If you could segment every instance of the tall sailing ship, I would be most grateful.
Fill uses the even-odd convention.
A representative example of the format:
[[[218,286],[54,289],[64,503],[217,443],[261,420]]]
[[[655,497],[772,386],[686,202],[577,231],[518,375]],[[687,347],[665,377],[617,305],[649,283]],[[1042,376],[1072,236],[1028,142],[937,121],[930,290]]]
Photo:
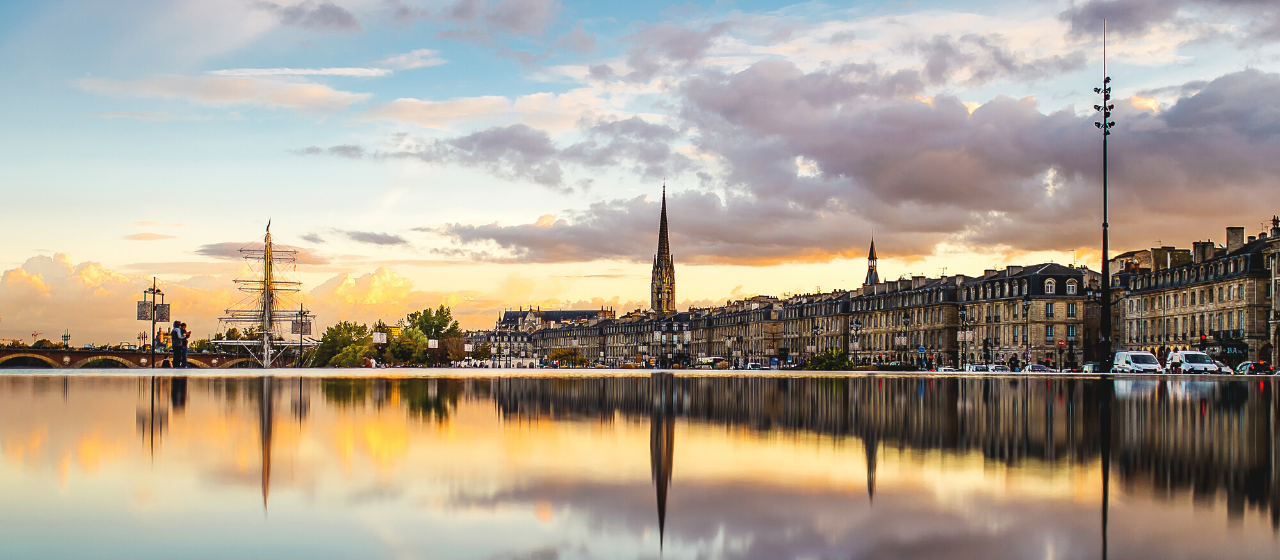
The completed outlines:
[[[301,283],[293,278],[292,272],[296,271],[297,251],[289,247],[277,246],[273,241],[268,222],[262,245],[254,243],[241,248],[240,252],[248,267],[247,272],[235,280],[239,290],[247,295],[235,307],[226,310],[226,315],[220,318],[220,330],[234,328],[243,333],[253,333],[254,337],[235,340],[217,340],[212,342],[217,346],[246,348],[262,368],[269,368],[292,356],[295,366],[302,351],[319,343],[314,338],[310,338],[313,315],[300,304],[294,301],[294,295],[300,291]]]

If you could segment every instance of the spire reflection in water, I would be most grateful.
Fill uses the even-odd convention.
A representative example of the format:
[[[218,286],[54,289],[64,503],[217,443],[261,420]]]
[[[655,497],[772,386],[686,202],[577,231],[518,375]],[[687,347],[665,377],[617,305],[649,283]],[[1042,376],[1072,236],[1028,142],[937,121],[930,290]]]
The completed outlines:
[[[0,377],[0,557],[175,556],[177,548],[197,546],[215,556],[255,555],[267,550],[284,557],[599,558],[882,558],[1272,558],[1279,555],[1280,477],[1273,379],[1221,382],[1187,378],[1080,379],[873,376],[752,377],[612,373],[608,376],[530,377],[167,377],[7,375]]]

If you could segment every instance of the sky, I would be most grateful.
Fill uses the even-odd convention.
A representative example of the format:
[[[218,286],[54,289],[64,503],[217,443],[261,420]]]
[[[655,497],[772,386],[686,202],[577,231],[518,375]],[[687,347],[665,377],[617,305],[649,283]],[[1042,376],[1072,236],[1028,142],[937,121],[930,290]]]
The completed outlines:
[[[799,3],[748,1],[606,3],[546,0],[54,1],[0,3],[0,236],[0,339],[72,334],[72,344],[132,341],[146,326],[133,320],[135,301],[156,276],[174,310],[200,336],[218,330],[217,316],[241,299],[232,281],[245,270],[236,249],[260,238],[269,219],[276,241],[299,249],[297,300],[318,312],[321,326],[341,320],[392,321],[415,309],[448,304],[467,329],[490,326],[500,310],[522,306],[632,310],[646,307],[663,183],[667,191],[680,309],[756,294],[781,295],[860,287],[873,235],[883,277],[981,273],[984,269],[1044,261],[1097,265],[1101,217],[1101,134],[1094,126],[1102,74],[1102,18],[1108,18],[1108,71],[1113,78],[1116,127],[1111,139],[1112,248],[1120,251],[1222,238],[1228,225],[1256,234],[1280,204],[1280,4],[1259,0],[1143,0]]]

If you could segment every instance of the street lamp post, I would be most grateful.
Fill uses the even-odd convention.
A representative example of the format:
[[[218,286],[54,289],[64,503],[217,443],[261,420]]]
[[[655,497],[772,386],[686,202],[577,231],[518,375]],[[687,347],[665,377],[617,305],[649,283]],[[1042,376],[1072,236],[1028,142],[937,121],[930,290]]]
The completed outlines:
[[[858,357],[862,349],[861,340],[861,333],[863,326],[863,324],[860,319],[855,318],[851,323],[851,328],[854,332],[855,347],[854,362],[857,365],[860,361]]]
[[[1025,352],[1024,357],[1025,362],[1024,367],[1031,365],[1030,330],[1029,332],[1030,318],[1029,311],[1033,302],[1028,294],[1024,294],[1022,302],[1025,323],[1022,340]]]
[[[905,361],[910,362],[913,361],[909,358],[908,358],[910,350],[910,333],[909,329],[911,320],[909,312],[904,312],[901,319],[903,328],[902,345],[905,351],[901,358]]]
[[[1103,301],[1100,325],[1099,353],[1101,369],[1105,372],[1111,372],[1113,358],[1111,350],[1112,323],[1111,310],[1111,286],[1109,268],[1109,219],[1108,164],[1108,139],[1115,122],[1111,120],[1114,106],[1111,102],[1111,78],[1107,75],[1106,56],[1106,23],[1104,18],[1103,25],[1103,82],[1102,87],[1094,89],[1095,93],[1103,96],[1103,104],[1094,106],[1095,110],[1102,113],[1103,119],[1094,125],[1103,132],[1103,209],[1101,271],[1102,276],[1101,295]]]
[[[155,278],[153,276],[153,286],[144,291],[144,300],[146,295],[151,296],[151,311],[150,315],[151,319],[151,332],[152,342],[150,348],[150,367],[154,369],[155,365],[155,350],[157,341],[156,332],[157,311],[156,298],[159,295],[161,304],[163,304],[164,298],[163,292],[159,289]]]
[[[968,330],[969,320],[967,314],[967,308],[961,304],[958,308],[958,314],[960,325],[961,350],[960,365],[960,369],[963,370],[966,364],[967,356]]]

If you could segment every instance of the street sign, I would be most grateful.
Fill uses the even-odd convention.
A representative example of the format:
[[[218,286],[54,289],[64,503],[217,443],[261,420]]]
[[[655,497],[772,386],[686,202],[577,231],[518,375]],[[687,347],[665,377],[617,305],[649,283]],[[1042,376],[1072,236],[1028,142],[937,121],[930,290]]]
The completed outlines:
[[[170,313],[170,304],[155,304],[155,321],[158,322],[166,323],[171,320]]]
[[[429,339],[428,342],[428,348],[431,349],[437,349],[439,346],[439,341],[436,339]]]
[[[922,346],[917,348],[917,350],[919,354],[924,354],[927,352],[926,351],[925,347]]]
[[[387,344],[387,333],[381,332],[374,332],[372,335],[372,339],[373,343],[378,344]]]
[[[291,322],[291,334],[304,335],[304,336],[312,334],[312,321],[295,321],[297,320]]]
[[[1064,347],[1066,346],[1065,341],[1061,340],[1058,340],[1057,342],[1057,346],[1060,348]]]
[[[464,344],[464,351],[467,352],[472,352],[473,350],[473,344]]]

